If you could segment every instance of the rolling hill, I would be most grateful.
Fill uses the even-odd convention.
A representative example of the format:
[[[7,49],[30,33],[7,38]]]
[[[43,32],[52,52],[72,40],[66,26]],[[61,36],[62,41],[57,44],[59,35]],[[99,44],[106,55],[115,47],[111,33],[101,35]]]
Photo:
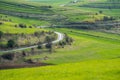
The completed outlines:
[[[62,0],[0,0],[0,30],[4,33],[9,33],[13,35],[20,34],[30,34],[33,36],[34,31],[55,31],[60,32],[65,34],[73,39],[73,43],[60,47],[54,47],[54,51],[51,53],[47,52],[44,48],[39,49],[40,52],[35,52],[38,54],[36,55],[30,55],[23,58],[26,59],[35,61],[40,60],[38,63],[40,63],[51,64],[48,66],[40,66],[29,68],[24,68],[16,69],[18,68],[5,70],[6,69],[0,69],[0,80],[36,80],[74,80],[72,79],[79,80],[118,80],[120,77],[120,42],[120,28],[119,23],[120,17],[119,12],[120,14],[120,1],[118,0],[76,0]],[[16,24],[22,24],[26,24],[27,28],[23,28],[15,27]],[[16,52],[17,55],[21,52]],[[59,43],[55,45],[62,44],[60,43]],[[3,60],[1,59],[0,59],[1,62]],[[0,52],[0,54],[4,54],[2,53]],[[34,50],[33,48],[31,51]],[[16,39],[16,37],[13,38]],[[63,43],[65,39],[64,38]],[[30,39],[29,37],[28,40]]]

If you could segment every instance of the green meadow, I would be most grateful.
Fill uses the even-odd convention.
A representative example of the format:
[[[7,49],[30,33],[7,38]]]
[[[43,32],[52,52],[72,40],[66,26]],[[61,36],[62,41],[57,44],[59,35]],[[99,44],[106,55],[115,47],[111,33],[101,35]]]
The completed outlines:
[[[103,11],[104,14],[106,15],[115,17],[119,19],[119,15],[120,9],[110,9],[112,10],[108,9],[104,9],[98,8],[94,8],[82,7],[78,7],[82,10],[87,10],[89,13],[92,9],[92,12],[96,12],[96,13],[100,11],[100,10]]]
[[[50,58],[47,60],[43,60],[43,62],[51,63],[54,64],[58,64],[67,63],[83,61],[89,60],[93,59],[91,60],[103,59],[107,59],[118,58],[119,56],[119,50],[120,52],[119,47],[120,49],[119,42],[120,36],[113,34],[104,33],[100,32],[90,31],[82,31],[76,30],[70,29],[66,29],[62,28],[64,29],[56,29],[54,30],[69,34],[69,36],[70,36],[74,39],[74,43],[70,46],[65,46],[65,48],[58,49],[54,52],[56,53],[50,54],[46,53],[38,55],[26,57],[29,58],[34,58],[32,59],[43,57],[47,55]],[[71,30],[72,30],[72,33],[71,31]],[[111,35],[113,36],[110,36]]]
[[[53,5],[57,4],[55,5],[65,4],[66,2],[66,4],[70,2],[71,1],[73,0],[29,0],[27,1],[36,2],[44,3],[51,4],[55,4]]]
[[[76,63],[72,63],[59,65],[43,67],[30,68],[18,69],[8,70],[4,70],[0,71],[1,75],[0,79],[5,80],[22,80],[20,79],[29,80],[35,80],[33,79],[42,80],[49,80],[47,79],[52,80],[74,80],[72,79],[81,80],[79,79],[84,80],[118,80],[120,77],[119,78],[120,72],[120,67],[119,69],[120,63],[119,65],[120,59],[109,59],[107,60],[100,60],[92,61],[94,60],[80,62]]]
[[[41,29],[33,28],[32,29],[30,28],[21,29],[23,28],[17,28],[14,26],[18,23],[14,24],[16,23],[6,22],[2,25],[0,25],[0,31],[3,31],[5,33],[11,33],[13,34],[17,33],[21,33],[30,34],[35,32],[36,31],[41,31],[45,29]]]
[[[38,24],[36,25],[42,26],[51,24],[49,22],[40,20],[30,19],[17,17],[8,15],[0,14],[0,16],[4,16],[3,17],[4,20],[6,15],[8,17],[5,19],[8,19],[6,20],[11,19],[13,24],[17,23],[21,23],[29,25],[27,26]],[[3,18],[1,18],[1,19],[2,19]]]
[[[106,8],[106,7],[111,6],[115,6],[111,4],[113,0],[80,0],[76,3],[72,3],[70,2],[74,0],[0,0],[0,10],[5,10],[9,12],[7,13],[0,13],[1,19],[0,17],[0,22],[4,22],[0,26],[0,31],[2,31],[5,33],[9,33],[14,34],[18,33],[31,34],[37,31],[55,31],[63,33],[65,33],[69,36],[74,40],[72,44],[70,45],[65,45],[64,47],[56,48],[55,49],[52,53],[46,52],[40,53],[36,55],[34,55],[26,56],[25,59],[31,59],[35,60],[37,59],[41,59],[40,63],[53,64],[53,65],[28,68],[25,68],[0,70],[0,80],[54,80],[106,80],[119,80],[120,76],[120,32],[116,33],[117,34],[103,31],[105,30],[90,30],[70,28],[59,28],[49,27],[52,25],[57,25],[56,23],[58,22],[62,24],[71,22],[75,23],[84,22],[92,22],[99,21],[103,20],[104,16],[110,17],[114,17],[116,20],[120,20],[120,9],[116,8],[110,9]],[[45,16],[45,19],[41,18],[38,19],[33,17],[34,18],[27,18],[8,14],[12,11],[15,12],[35,15],[42,14],[42,17]],[[25,28],[15,27],[15,25],[21,24],[19,23],[25,24],[29,27]],[[41,9],[41,5],[42,7],[51,6],[51,8],[46,10]],[[108,4],[110,1],[110,5],[107,5],[103,4],[103,3],[107,3]],[[11,21],[4,21],[3,19],[7,20],[11,19]],[[105,7],[105,8],[98,8],[98,7],[105,6]],[[87,7],[84,5],[89,5],[92,7]],[[114,1],[117,3],[120,1],[116,0]],[[43,28],[37,28],[38,26],[42,27],[43,25]],[[42,59],[47,56],[48,59]],[[33,26],[30,29],[29,26]],[[119,27],[115,28],[119,30]],[[61,6],[61,5],[65,5],[66,6]],[[95,6],[93,5],[91,4],[95,4]],[[2,53],[0,52],[0,54],[4,54]],[[102,13],[99,12],[102,11]]]
[[[74,37],[74,43],[71,45],[65,46],[65,48],[56,49],[56,51],[55,52],[51,54],[45,53],[38,55],[26,57],[28,58],[32,58],[34,59],[46,56],[47,55],[49,59],[47,60],[43,60],[42,62],[55,64],[55,65],[44,67],[28,68],[18,69],[2,70],[0,71],[2,80],[22,80],[20,79],[29,80],[34,80],[35,78],[39,80],[61,80],[70,80],[74,79],[79,80],[79,79],[86,80],[86,79],[91,80],[95,79],[100,80],[108,80],[106,79],[112,80],[116,80],[118,79],[120,74],[119,72],[120,70],[119,66],[120,58],[119,60],[120,51],[120,47],[119,42],[116,41],[120,39],[120,36],[116,34],[106,33],[95,31],[78,30],[72,29],[59,28],[53,29],[49,28],[46,30],[53,30],[69,34],[73,39]]]

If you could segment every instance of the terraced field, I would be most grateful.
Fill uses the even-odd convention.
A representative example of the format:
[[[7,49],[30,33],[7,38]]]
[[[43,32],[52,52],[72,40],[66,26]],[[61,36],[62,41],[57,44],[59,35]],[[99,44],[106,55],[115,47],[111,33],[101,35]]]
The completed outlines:
[[[67,4],[68,3],[70,2],[70,0],[28,0],[28,1],[32,1],[32,2],[41,2],[41,3],[47,3],[47,4],[56,4],[56,5],[65,4],[65,3]],[[75,1],[73,0],[73,1]],[[72,0],[71,0],[72,1]]]
[[[96,0],[95,2],[88,1],[90,2],[88,3],[84,1],[84,3],[79,3],[79,5],[80,9],[89,10],[87,11],[91,10],[96,12],[100,11],[104,11],[102,12],[106,15],[113,16],[117,18],[119,17],[120,8],[119,10],[120,6],[120,1],[116,0],[111,1],[113,0],[104,0],[98,1],[100,0]]]
[[[102,28],[102,26],[97,29],[91,29],[93,30],[86,29],[76,28],[76,24],[77,25],[81,27],[82,25],[79,24],[83,23],[87,24],[87,27],[90,27],[90,23],[93,27],[95,26],[98,27],[96,25],[92,25],[93,23],[100,24],[102,23],[107,24],[110,22],[111,24],[118,21],[118,23],[119,23],[120,17],[119,0],[78,0],[78,2],[74,2],[74,0],[19,0],[21,1],[15,0],[0,0],[0,22],[1,22],[0,26],[0,30],[4,33],[16,34],[18,33],[31,34],[35,32],[36,31],[55,31],[63,33],[66,33],[66,35],[73,39],[73,43],[63,46],[56,46],[61,43],[59,43],[54,47],[54,51],[52,53],[43,51],[47,49],[39,49],[40,52],[36,52],[36,56],[34,51],[34,55],[25,56],[23,59],[28,60],[37,65],[38,63],[48,64],[52,64],[48,66],[26,68],[2,70],[0,70],[0,80],[22,80],[20,79],[27,80],[75,80],[118,80],[120,77],[120,31],[117,32],[113,29],[119,30],[119,24],[112,27],[108,25],[104,26],[105,27],[110,27],[112,28],[108,29]],[[21,24],[19,23],[26,24],[28,27],[26,28],[15,27],[16,24]],[[115,19],[109,20],[105,20],[103,19],[107,17],[107,18],[111,17]],[[66,28],[65,25],[69,25],[73,27],[70,27]],[[28,50],[28,51],[32,51],[35,49],[30,49],[32,50]],[[55,26],[59,26],[60,25],[59,29]],[[31,28],[28,26],[32,26],[32,28]],[[40,60],[39,62],[35,61]],[[114,31],[114,33],[110,32]],[[15,54],[19,54],[19,51],[18,53]],[[115,6],[116,3],[116,8]]]
[[[98,12],[100,11],[91,12],[88,10],[87,12],[86,10],[77,8],[75,9],[71,7],[64,7],[56,6],[52,5],[51,7],[51,4],[46,6],[45,5],[41,5],[41,3],[38,4],[41,6],[37,6],[33,4],[32,5],[30,4],[23,4],[22,2],[18,3],[17,1],[17,3],[1,1],[0,5],[1,7],[0,6],[1,11],[0,13],[8,15],[16,16],[22,18],[30,18],[44,21],[49,22],[47,23],[52,22],[54,24],[60,22],[63,24],[67,21],[77,22],[86,21],[94,22],[96,20],[101,20],[105,15],[103,14],[99,14]],[[98,13],[98,15],[94,15],[97,13]],[[94,18],[92,17],[95,16]],[[63,21],[64,19],[64,23]],[[44,25],[46,25],[45,23]],[[52,8],[49,8],[50,7]]]
[[[0,18],[2,22],[4,18],[5,19],[7,20],[11,19],[13,24],[20,23],[27,24],[28,26],[38,24],[36,25],[42,26],[46,24],[47,25],[51,24],[50,23],[46,21],[40,20],[31,19],[23,18],[16,17],[3,14],[0,14],[0,16],[3,16],[3,18]],[[4,17],[7,16],[7,18]]]
[[[119,19],[119,15],[120,9],[110,9],[112,10],[107,9],[95,8],[90,8],[90,9],[86,7],[80,7],[80,9],[84,10],[84,9],[88,11],[92,11],[91,10],[94,12],[103,11],[104,14],[107,15],[115,17],[118,19]]]
[[[45,29],[40,29],[32,28],[34,29],[28,28],[24,29],[20,28],[16,28],[15,25],[17,24],[9,22],[6,22],[2,25],[0,25],[0,31],[3,31],[5,33],[13,33],[11,34],[18,33],[28,33],[26,34],[34,33],[36,31],[41,31]]]

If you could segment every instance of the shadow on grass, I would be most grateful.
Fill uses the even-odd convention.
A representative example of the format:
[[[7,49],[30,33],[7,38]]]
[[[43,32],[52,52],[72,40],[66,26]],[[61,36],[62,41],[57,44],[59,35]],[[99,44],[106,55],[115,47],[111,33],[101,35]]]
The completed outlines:
[[[54,65],[56,64],[44,63],[23,63],[21,64],[0,64],[0,70],[11,69],[26,68],[36,67],[47,66]]]

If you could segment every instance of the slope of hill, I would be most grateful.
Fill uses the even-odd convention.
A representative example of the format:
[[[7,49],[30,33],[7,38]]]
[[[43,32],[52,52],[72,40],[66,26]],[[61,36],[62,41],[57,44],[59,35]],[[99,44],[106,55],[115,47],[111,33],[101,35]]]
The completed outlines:
[[[87,4],[83,5],[80,6],[82,7],[86,7],[97,8],[110,9],[119,9],[120,7],[120,1],[116,0],[108,0],[106,1],[102,2],[104,1],[98,2],[91,2]]]
[[[33,49],[26,51],[27,56],[24,57],[24,59],[29,60],[34,64],[39,63],[51,64],[53,65],[39,67],[29,68],[14,69],[4,70],[0,69],[0,80],[36,80],[75,80],[118,80],[120,77],[120,28],[119,24],[120,16],[119,14],[120,12],[119,0],[76,0],[62,0],[0,0],[0,30],[4,33],[10,33],[14,34],[17,33],[32,34],[32,36],[37,35],[35,34],[33,35],[34,32],[44,30],[49,31],[57,31],[62,33],[66,33],[66,36],[70,36],[73,40],[73,43],[69,43],[68,45],[64,45],[67,44],[64,41],[69,41],[69,40],[65,38],[62,42],[60,42],[53,47],[53,52],[46,52],[46,49],[41,49],[41,45],[39,51],[29,53],[29,52],[35,50]],[[16,28],[16,24],[21,24],[19,23],[26,24],[27,28],[20,28],[18,25]],[[32,40],[32,42],[36,42],[33,37],[32,37],[27,36],[27,40]],[[50,28],[45,28],[43,29],[40,27],[48,27]],[[114,29],[119,30],[116,35],[116,31]],[[0,39],[0,40],[4,41],[5,39],[4,38]],[[82,24],[86,24],[85,28]],[[0,44],[4,44],[4,42],[0,42]],[[100,23],[99,27],[96,25]],[[61,46],[56,46],[60,44]],[[24,55],[24,50],[23,52],[21,51]],[[68,25],[68,28],[65,27]],[[19,52],[17,53],[15,54],[19,54]],[[1,57],[0,61],[2,61]],[[110,33],[113,32],[114,30],[114,33]],[[55,35],[52,36],[56,37]]]
[[[76,22],[85,21],[95,21],[96,19],[101,20],[103,18],[104,14],[98,14],[98,17],[96,17],[92,18],[93,15],[94,17],[95,13],[89,12],[85,12],[87,11],[78,9],[77,8],[75,9],[71,7],[63,7],[46,5],[35,6],[30,4],[24,3],[26,4],[20,3],[16,2],[18,3],[13,2],[15,3],[12,2],[0,1],[1,2],[0,5],[1,7],[0,8],[1,12],[0,13],[3,14],[15,16],[22,18],[24,18],[35,19],[44,21],[53,23],[54,24],[58,23],[60,22],[61,24],[71,21],[78,21]]]
[[[76,63],[65,64],[54,66],[43,67],[33,68],[18,69],[10,70],[4,70],[0,71],[1,75],[0,79],[1,78],[3,80],[22,80],[20,79],[29,80],[35,80],[33,79],[42,80],[49,80],[47,79],[52,80],[74,80],[72,79],[79,80],[91,80],[95,79],[100,80],[115,80],[119,79],[120,71],[120,67],[119,69],[120,63],[119,65],[120,59],[112,59],[110,60],[103,60],[91,61],[87,61]]]

